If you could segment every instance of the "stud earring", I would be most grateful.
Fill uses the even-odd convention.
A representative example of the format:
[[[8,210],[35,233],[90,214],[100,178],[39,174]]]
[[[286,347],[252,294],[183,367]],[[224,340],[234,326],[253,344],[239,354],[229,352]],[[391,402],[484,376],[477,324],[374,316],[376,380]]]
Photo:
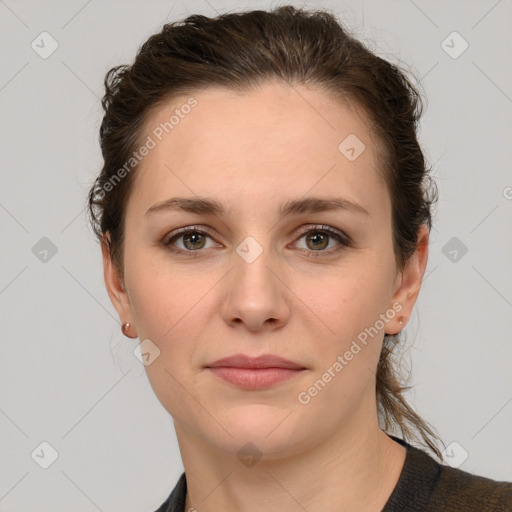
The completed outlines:
[[[128,337],[133,339],[137,336],[132,336],[128,334],[128,329],[130,328],[131,324],[129,323],[123,323],[121,329],[124,336]]]

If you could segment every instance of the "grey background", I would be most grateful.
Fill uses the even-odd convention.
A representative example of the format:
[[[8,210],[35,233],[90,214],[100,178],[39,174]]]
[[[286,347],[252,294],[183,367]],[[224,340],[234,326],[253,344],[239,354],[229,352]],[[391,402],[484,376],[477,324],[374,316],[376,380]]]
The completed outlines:
[[[1,146],[0,211],[2,246],[0,253],[0,325],[1,347],[0,390],[0,504],[1,512],[74,510],[79,511],[153,511],[168,495],[183,469],[170,416],[154,396],[142,366],[132,353],[138,341],[124,338],[104,287],[100,251],[87,224],[84,209],[86,193],[102,163],[98,144],[103,76],[111,66],[132,61],[139,46],[163,24],[196,12],[201,14],[269,7],[288,2],[204,0],[190,1],[43,1],[0,0],[0,33],[2,52],[0,71]],[[406,330],[409,349],[403,361],[412,371],[408,397],[425,419],[437,428],[446,445],[457,441],[455,457],[467,450],[468,456],[459,468],[496,479],[512,481],[512,343],[512,249],[511,98],[512,2],[508,0],[455,1],[391,0],[291,3],[331,8],[382,57],[409,63],[421,81],[429,101],[420,136],[427,156],[434,167],[440,194],[425,281],[414,314]],[[44,440],[54,447],[59,457],[48,469],[42,469],[30,455]],[[459,58],[450,57],[440,44],[455,30],[470,44]],[[60,46],[45,60],[30,45],[46,30]],[[49,238],[57,253],[41,253],[48,245]],[[447,39],[456,52],[462,40]]]

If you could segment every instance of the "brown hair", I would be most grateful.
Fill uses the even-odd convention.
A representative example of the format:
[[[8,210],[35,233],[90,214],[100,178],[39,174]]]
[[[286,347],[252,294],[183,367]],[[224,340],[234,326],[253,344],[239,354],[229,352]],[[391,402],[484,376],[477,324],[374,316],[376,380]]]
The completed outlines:
[[[353,36],[328,11],[310,11],[284,5],[269,12],[259,10],[247,12],[224,14],[214,18],[194,14],[183,21],[165,24],[159,33],[152,35],[140,48],[132,65],[120,65],[109,70],[105,78],[105,94],[101,102],[105,112],[100,131],[100,141],[104,164],[88,195],[90,221],[96,236],[107,241],[113,263],[123,277],[123,243],[125,206],[130,193],[133,174],[126,166],[127,161],[136,169],[133,153],[140,146],[144,133],[144,124],[153,111],[174,97],[214,85],[238,91],[247,91],[268,80],[281,80],[291,85],[302,84],[319,88],[362,109],[383,151],[381,170],[391,198],[393,243],[397,266],[401,271],[417,247],[419,226],[424,223],[431,230],[431,206],[437,199],[437,189],[430,176],[416,133],[423,106],[420,95],[399,67],[375,55]],[[393,348],[401,340],[399,336],[386,334],[377,370],[376,389],[379,419],[385,431],[398,426],[406,440],[416,436],[415,429],[429,448],[441,459],[441,454],[435,443],[439,438],[432,429],[407,403],[402,393],[411,386],[404,386],[399,366],[393,360]]]

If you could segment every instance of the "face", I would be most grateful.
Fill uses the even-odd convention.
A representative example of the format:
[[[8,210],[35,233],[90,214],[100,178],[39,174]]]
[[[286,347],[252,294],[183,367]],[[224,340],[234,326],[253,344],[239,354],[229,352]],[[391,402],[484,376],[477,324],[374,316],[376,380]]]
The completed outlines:
[[[426,231],[421,231],[420,249],[403,272],[398,272],[393,251],[390,197],[379,170],[378,148],[368,126],[353,107],[339,103],[320,90],[270,83],[253,92],[237,93],[220,88],[209,88],[192,95],[197,102],[159,141],[153,132],[190,98],[185,95],[152,114],[146,125],[143,140],[150,136],[157,142],[140,164],[126,208],[123,283],[104,249],[105,278],[109,294],[122,322],[130,322],[155,359],[145,367],[153,391],[174,420],[178,436],[187,436],[209,448],[234,454],[249,441],[270,459],[297,453],[336,435],[375,424],[375,374],[384,334],[401,330],[398,318],[409,319],[426,264]],[[206,366],[236,353],[254,357],[269,353],[295,362],[302,370],[281,372],[287,379],[254,390],[226,381]],[[214,201],[219,210],[198,202],[200,198]],[[187,202],[169,202],[171,198],[191,199]]]

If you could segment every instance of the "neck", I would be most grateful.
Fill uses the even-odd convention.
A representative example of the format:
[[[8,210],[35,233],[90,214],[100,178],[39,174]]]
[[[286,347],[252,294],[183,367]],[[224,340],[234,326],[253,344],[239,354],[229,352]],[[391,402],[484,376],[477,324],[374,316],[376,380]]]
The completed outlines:
[[[285,512],[300,510],[330,512],[346,512],[356,510],[360,512],[372,512],[381,511],[396,485],[405,461],[406,449],[391,439],[378,427],[377,422],[366,428],[349,428],[307,449],[288,456],[268,460],[264,457],[252,466],[243,466],[235,454],[227,454],[196,437],[175,422],[176,431],[186,475],[188,488],[185,510],[208,512],[219,511],[232,512],[243,510],[248,512],[275,509]]]

